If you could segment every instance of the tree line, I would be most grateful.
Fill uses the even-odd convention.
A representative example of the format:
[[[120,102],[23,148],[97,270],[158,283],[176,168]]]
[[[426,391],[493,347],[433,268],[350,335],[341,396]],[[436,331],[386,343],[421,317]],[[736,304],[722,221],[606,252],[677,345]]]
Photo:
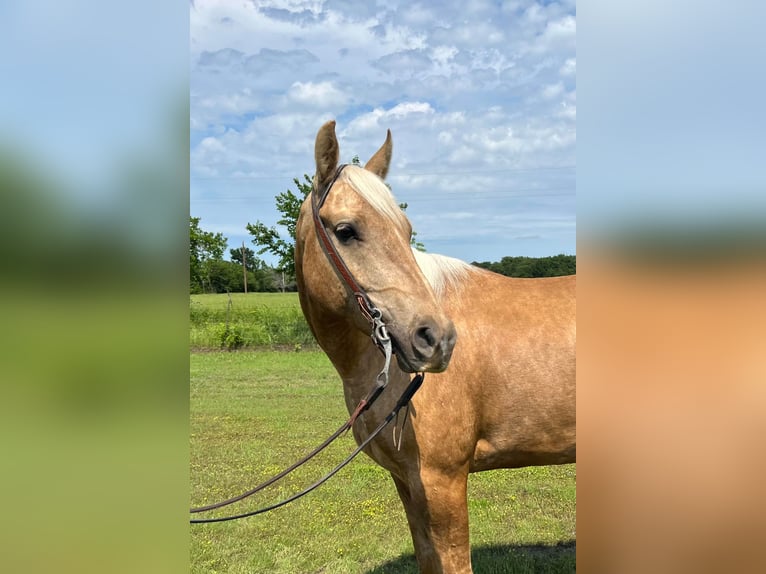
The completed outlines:
[[[258,248],[257,252],[245,246],[229,249],[229,261],[223,258],[229,243],[223,234],[205,231],[200,227],[200,217],[190,217],[190,293],[212,293],[254,291],[291,291],[296,289],[293,253],[296,227],[301,205],[312,189],[312,179],[305,173],[303,181],[293,178],[297,193],[289,189],[275,196],[276,209],[282,215],[276,223],[287,232],[280,232],[276,226],[268,227],[259,221],[245,226],[252,239],[252,243]],[[575,255],[560,255],[539,258],[523,257],[503,257],[500,262],[485,262],[473,264],[507,276],[518,277],[542,277],[574,274],[576,270]],[[257,256],[268,252],[277,258],[277,265],[273,268]],[[413,232],[411,243],[414,249],[425,251],[423,243],[417,240],[417,233]],[[350,163],[359,165],[359,159],[355,156]],[[399,208],[406,210],[408,204],[402,203]]]
[[[504,257],[498,262],[473,262],[472,264],[509,277],[530,278],[549,277],[576,274],[576,255],[559,254],[554,256],[541,257],[511,256]]]
[[[280,264],[282,268],[270,266],[256,255],[254,250],[246,246],[228,249],[229,260],[224,259],[228,243],[224,234],[205,231],[200,226],[200,218],[190,217],[190,293],[245,292],[245,278],[247,278],[247,292],[265,292],[292,291],[296,289],[292,256],[292,243],[279,238]],[[496,262],[472,262],[477,266],[506,276],[528,278],[576,274],[576,255],[559,255],[544,257],[507,256]],[[264,242],[258,243],[259,238],[255,235],[252,241],[263,248]],[[248,229],[265,229],[248,225]]]
[[[284,290],[290,287],[285,282],[283,273],[267,264],[257,256],[253,250],[245,246],[241,248],[229,249],[229,260],[223,260],[228,244],[227,238],[220,233],[214,233],[203,230],[200,226],[200,217],[190,217],[190,233],[189,237],[190,255],[190,293],[244,292],[247,280],[247,291],[267,292]]]

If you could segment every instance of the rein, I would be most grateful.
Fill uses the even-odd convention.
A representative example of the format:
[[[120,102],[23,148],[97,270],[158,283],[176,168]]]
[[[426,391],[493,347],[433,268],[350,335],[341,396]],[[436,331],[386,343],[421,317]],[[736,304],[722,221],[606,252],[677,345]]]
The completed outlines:
[[[305,489],[277,503],[249,512],[222,517],[201,519],[191,519],[189,523],[206,523],[230,521],[261,514],[283,506],[308,494],[323,484],[353,460],[371,441],[375,439],[388,424],[397,417],[400,410],[408,404],[412,397],[421,385],[424,378],[424,373],[418,373],[410,382],[393,409],[384,420],[349,456],[323,477]],[[199,512],[228,505],[243,499],[266,487],[284,476],[308,460],[323,448],[327,446],[345,430],[351,426],[351,420],[349,420],[320,447],[316,449],[310,455],[256,488],[241,495],[220,503],[190,510],[192,513]]]
[[[268,487],[306,463],[323,450],[344,433],[351,429],[358,416],[370,408],[386,387],[389,381],[389,372],[392,353],[392,342],[382,318],[382,313],[371,301],[367,294],[355,279],[335,247],[319,216],[319,211],[333,185],[347,165],[342,163],[319,195],[315,185],[312,191],[312,214],[315,228],[321,247],[338,275],[357,302],[360,311],[371,326],[371,337],[376,346],[383,352],[385,358],[383,368],[376,378],[374,386],[358,404],[347,421],[342,425],[321,444],[308,454],[273,477],[244,493],[226,500],[205,506],[190,509],[190,514],[199,513],[221,508],[242,500]],[[418,373],[407,386],[393,409],[373,432],[344,460],[322,478],[303,490],[277,503],[250,512],[222,517],[191,519],[189,523],[207,523],[229,521],[257,515],[276,509],[302,497],[316,489],[328,480],[354,459],[393,420],[398,419],[399,411],[406,407],[405,417],[398,443],[399,449],[411,399],[420,387],[424,378],[424,373]],[[395,428],[393,442],[397,443]]]

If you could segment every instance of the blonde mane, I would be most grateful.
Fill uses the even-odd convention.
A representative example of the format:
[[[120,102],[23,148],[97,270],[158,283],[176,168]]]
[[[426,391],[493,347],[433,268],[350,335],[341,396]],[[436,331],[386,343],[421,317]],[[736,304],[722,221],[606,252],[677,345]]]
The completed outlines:
[[[347,181],[373,209],[393,222],[398,225],[405,226],[406,217],[390,190],[377,176],[367,170],[357,166],[349,165],[342,171],[339,181]],[[437,296],[442,295],[447,287],[457,285],[471,272],[477,268],[461,260],[442,255],[422,252],[413,250],[418,265]]]
[[[477,270],[477,268],[461,260],[454,258],[438,254],[428,253],[413,250],[418,265],[437,296],[442,295],[447,287],[452,286],[456,286],[467,277],[468,274]]]
[[[349,165],[342,172],[338,181],[345,181],[352,185],[362,198],[366,201],[379,213],[398,225],[405,226],[406,217],[396,201],[389,188],[383,183],[381,179],[369,171],[357,166]]]

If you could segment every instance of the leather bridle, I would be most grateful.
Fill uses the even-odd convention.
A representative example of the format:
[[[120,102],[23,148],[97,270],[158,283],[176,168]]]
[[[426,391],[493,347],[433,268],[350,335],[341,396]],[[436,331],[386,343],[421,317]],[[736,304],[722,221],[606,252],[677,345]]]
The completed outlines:
[[[342,164],[336,170],[333,176],[321,191],[317,190],[315,180],[312,192],[312,217],[320,245],[328,258],[333,268],[357,303],[361,313],[371,325],[371,338],[384,355],[384,367],[378,375],[371,390],[358,404],[348,420],[320,445],[307,455],[278,474],[250,490],[242,494],[218,503],[191,509],[190,513],[199,513],[227,506],[250,496],[268,487],[307,462],[345,432],[352,428],[355,421],[362,413],[369,409],[388,384],[390,364],[392,353],[392,342],[382,318],[382,312],[373,304],[365,291],[356,280],[348,268],[322,222],[319,212],[331,189],[347,164]],[[417,373],[410,381],[393,409],[370,435],[349,456],[326,475],[302,491],[279,502],[253,511],[222,517],[199,519],[191,519],[189,523],[205,523],[229,521],[264,513],[285,505],[309,493],[331,478],[359,454],[392,420],[397,419],[401,408],[407,408],[398,441],[394,430],[394,442],[397,448],[401,448],[401,441],[411,399],[420,387],[424,378],[424,373]]]
[[[376,383],[366,397],[360,401],[350,419],[352,425],[359,415],[370,407],[386,386],[388,382],[388,374],[392,352],[392,342],[382,318],[382,312],[372,302],[366,292],[356,280],[338,251],[320,217],[320,210],[333,186],[348,164],[341,164],[336,169],[332,177],[321,191],[316,188],[317,183],[315,178],[311,196],[312,202],[312,216],[319,243],[337,275],[341,280],[348,291],[355,300],[362,315],[371,324],[371,337],[373,341],[384,354],[385,360],[383,368],[376,378]]]
[[[332,187],[348,164],[342,164],[337,167],[334,174],[321,191],[316,188],[316,180],[312,192],[312,215],[315,229],[321,247],[331,264],[334,270],[352,296],[355,298],[360,311],[366,320],[371,324],[373,340],[380,348],[381,344],[379,339],[388,337],[382,318],[382,313],[371,301],[365,290],[359,285],[338,251],[322,221],[319,213]]]

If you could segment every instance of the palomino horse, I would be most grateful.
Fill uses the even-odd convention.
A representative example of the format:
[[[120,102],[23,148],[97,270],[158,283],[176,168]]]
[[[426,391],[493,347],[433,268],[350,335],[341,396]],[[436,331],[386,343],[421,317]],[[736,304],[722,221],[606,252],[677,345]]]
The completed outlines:
[[[364,167],[348,166],[338,173],[339,148],[333,120],[319,129],[315,147],[316,171],[312,196],[323,190],[327,193],[314,223],[311,194],[302,206],[296,229],[295,265],[301,305],[312,332],[342,378],[346,405],[351,412],[368,393],[385,361],[370,336],[370,326],[320,241],[320,224],[349,272],[379,310],[393,343],[396,361],[392,361],[389,384],[376,403],[353,423],[354,440],[361,443],[390,411],[414,372],[429,372],[420,390],[413,398],[399,449],[388,432],[378,436],[364,451],[390,472],[405,509],[419,566],[422,573],[471,573],[466,490],[468,473],[491,469],[575,462],[575,276],[539,279],[511,279],[444,256],[415,253],[410,248],[411,225],[382,180],[388,172],[392,149],[391,135]]]

